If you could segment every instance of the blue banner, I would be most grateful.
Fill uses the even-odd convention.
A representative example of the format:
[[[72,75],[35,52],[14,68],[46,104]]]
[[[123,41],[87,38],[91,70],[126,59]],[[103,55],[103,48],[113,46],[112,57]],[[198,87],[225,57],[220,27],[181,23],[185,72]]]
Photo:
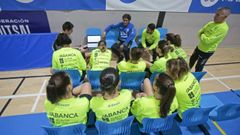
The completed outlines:
[[[1,60],[0,65],[0,71],[19,70],[36,68],[49,67],[51,66],[52,55],[53,51],[52,46],[56,38],[57,34],[58,33],[40,33],[38,34],[30,34],[8,35],[1,35],[0,38],[0,52],[1,50],[0,56]]]
[[[2,10],[105,10],[106,2],[106,0],[1,0],[0,2],[0,6]]]
[[[240,12],[240,0],[179,0],[175,1],[167,0],[153,0],[149,1],[145,0],[0,0],[0,10],[5,11],[5,10],[12,11],[20,10],[24,11],[29,10],[66,10],[103,10],[101,11],[110,10],[121,10],[144,11],[155,11],[178,12],[188,12],[209,13],[214,13],[217,8],[225,6],[232,8],[232,13],[239,14]]]
[[[40,33],[49,33],[50,31],[49,25],[48,23],[48,19],[45,11],[4,11],[0,12],[0,35],[17,34],[21,34]]]
[[[215,13],[218,8],[223,7],[227,7],[231,8],[231,12],[234,13],[239,14],[240,12],[240,0],[193,0],[189,9],[189,12],[206,13]]]

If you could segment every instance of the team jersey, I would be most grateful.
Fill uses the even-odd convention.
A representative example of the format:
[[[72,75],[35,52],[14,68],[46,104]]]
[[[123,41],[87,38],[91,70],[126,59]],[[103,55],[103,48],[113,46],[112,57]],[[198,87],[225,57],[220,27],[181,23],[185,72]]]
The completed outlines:
[[[86,124],[87,120],[87,114],[89,110],[89,100],[85,97],[78,98],[72,97],[74,98],[64,99],[61,100],[57,103],[53,104],[48,100],[46,99],[44,104],[47,115],[48,118],[53,126],[64,126],[82,123],[82,124]]]
[[[125,60],[121,61],[117,66],[118,70],[121,72],[144,72],[146,67],[146,63],[142,60],[139,60],[137,64],[131,63],[130,60],[126,62]]]
[[[82,70],[86,70],[86,63],[80,51],[73,48],[68,47],[64,47],[56,51],[54,51],[52,59],[52,68],[55,69],[61,69],[59,70],[66,69],[78,69],[81,74],[82,72]]]
[[[157,99],[153,96],[146,96],[148,97],[143,97],[135,99],[135,100],[132,105],[131,110],[132,113],[140,123],[141,123],[144,118],[160,118],[160,100]],[[176,98],[175,97],[170,107],[169,115],[171,114],[178,109],[178,103]]]
[[[181,80],[177,80],[173,82],[175,82],[176,94],[177,100],[179,104],[179,108],[178,111],[180,115],[181,116],[183,112],[190,108],[198,108],[200,106],[200,102],[201,96],[200,86],[198,82],[192,74],[192,73],[189,72],[188,74],[184,76]]]
[[[212,21],[208,23],[203,27],[203,28],[199,30],[198,35],[200,41],[198,45],[199,50],[206,53],[210,52],[214,52],[215,51],[217,47],[227,34],[229,29],[228,24],[226,22],[220,23],[215,23]]]
[[[181,47],[177,47],[173,45],[169,45],[172,47],[173,47],[174,50],[172,50],[174,51],[169,54],[173,57],[171,58],[175,58],[182,57],[185,61],[189,61],[187,59],[187,54]]]
[[[103,121],[109,123],[111,123],[123,120],[123,119],[127,118],[130,110],[130,105],[132,97],[132,94],[130,90],[129,90],[124,89],[120,91],[119,96],[112,99],[106,100],[101,96],[99,97],[93,97],[90,102],[90,108],[91,108],[93,112],[95,112],[97,120]]]
[[[143,33],[142,31],[142,35],[141,42],[143,47],[146,48],[147,46],[146,47],[146,42],[150,44],[151,44],[151,47],[150,45],[149,50],[155,49],[157,46],[160,39],[160,34],[158,30],[156,29],[154,30],[152,34],[147,33],[147,29],[144,29]]]
[[[127,45],[131,42],[129,41],[133,41],[136,35],[136,31],[133,24],[131,23],[130,23],[126,26],[124,26],[123,22],[121,22],[117,24],[112,24],[108,26],[105,30],[106,33],[108,33],[111,29],[115,29],[119,31],[118,40],[122,41],[124,45]]]
[[[96,49],[91,52],[90,61],[91,70],[102,70],[108,67],[110,67],[111,58],[112,56],[112,52],[108,49],[104,52],[103,53],[100,49]]]
[[[165,72],[166,70],[166,64],[168,60],[172,59],[171,55],[169,54],[171,53],[167,54],[167,56],[162,57],[156,60],[150,68],[150,72],[152,73],[157,72]]]

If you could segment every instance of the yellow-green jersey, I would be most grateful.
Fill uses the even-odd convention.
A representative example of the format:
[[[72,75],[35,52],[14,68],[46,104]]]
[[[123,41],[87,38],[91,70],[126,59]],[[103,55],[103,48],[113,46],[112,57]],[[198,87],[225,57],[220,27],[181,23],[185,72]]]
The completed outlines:
[[[53,126],[64,126],[82,123],[82,124],[86,124],[87,120],[87,114],[89,110],[89,99],[86,97],[77,98],[73,97],[75,98],[63,99],[61,100],[57,103],[53,104],[48,100],[46,99],[44,104],[47,115],[48,118]]]
[[[146,96],[148,97],[143,97],[135,99],[132,105],[131,110],[132,113],[140,123],[141,123],[144,118],[160,118],[160,100],[157,99],[153,96]],[[170,107],[169,115],[171,114],[178,109],[178,103],[176,98],[175,97]]]
[[[64,47],[56,51],[54,51],[52,59],[52,68],[55,69],[61,69],[59,70],[66,69],[78,69],[82,74],[82,70],[86,70],[86,63],[80,51],[76,49],[68,47]]]
[[[179,106],[178,113],[179,111],[180,116],[181,116],[183,112],[190,108],[198,108],[200,105],[201,93],[200,89],[201,89],[199,84],[195,77],[189,72],[180,80],[175,80],[176,95]]]
[[[90,102],[90,107],[92,110],[96,115],[97,120],[103,121],[108,123],[112,123],[123,120],[123,119],[127,118],[130,110],[130,106],[132,97],[132,94],[130,90],[129,90],[124,89],[119,92],[119,96],[116,97],[112,99],[106,100],[101,96],[99,97],[93,97]]]
[[[142,60],[139,60],[138,63],[135,64],[130,62],[132,60],[127,61],[127,62],[125,60],[121,61],[120,63],[118,63],[117,67],[120,72],[144,72],[146,67],[146,63]]]
[[[102,70],[108,67],[110,67],[111,58],[112,56],[112,52],[108,49],[107,48],[105,52],[103,52],[99,49],[97,49],[99,48],[95,49],[91,52],[90,61],[91,70]]]
[[[157,46],[160,39],[160,34],[158,30],[156,29],[154,30],[152,34],[147,33],[147,29],[144,29],[143,33],[142,31],[142,35],[141,42],[143,47],[146,48],[146,42],[152,45],[149,47],[149,50],[155,49]]]
[[[210,52],[214,52],[215,51],[217,47],[221,42],[227,34],[229,29],[229,28],[226,22],[220,23],[215,23],[212,21],[208,23],[203,27],[203,28],[199,30],[198,35],[200,41],[198,45],[198,49],[206,53]]]
[[[166,70],[166,64],[168,60],[172,59],[172,55],[171,57],[170,53],[168,53],[167,56],[162,57],[158,59],[154,62],[150,68],[150,72],[152,73],[157,72],[165,72]]]
[[[185,58],[183,59],[187,62],[188,61],[187,57],[187,53],[180,47],[177,47],[173,45],[169,45],[172,47],[173,47],[174,50],[172,50],[174,51],[169,54],[173,57],[171,58],[176,58],[180,57]]]

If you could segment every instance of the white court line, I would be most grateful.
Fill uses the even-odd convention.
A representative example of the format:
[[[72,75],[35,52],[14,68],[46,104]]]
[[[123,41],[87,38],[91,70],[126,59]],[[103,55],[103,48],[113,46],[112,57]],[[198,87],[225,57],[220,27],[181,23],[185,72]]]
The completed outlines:
[[[208,74],[209,74],[220,83],[228,89],[230,90],[231,88],[226,84],[216,77],[210,72],[206,70]]]
[[[42,93],[46,86],[47,82],[47,80],[44,80],[43,84],[41,88],[42,89],[40,89],[38,94],[39,94],[36,99],[31,111],[31,112],[35,112],[36,108],[40,98],[40,94]]]
[[[214,77],[208,78],[204,78],[200,80],[202,81],[206,81],[219,79],[220,80],[227,79],[240,78],[240,75],[234,75],[232,76],[226,76],[218,77],[212,78]]]
[[[47,94],[45,93],[39,93],[41,94],[37,93],[32,93],[34,94],[24,94],[5,96],[0,96],[0,100],[3,99],[9,99],[22,98],[29,97],[40,96],[44,96]],[[201,81],[205,81],[216,80],[222,80],[227,79],[240,78],[240,75],[235,75],[231,76],[227,76],[215,77],[216,76],[212,77],[206,78],[201,79]]]
[[[5,96],[0,96],[0,99],[8,99],[21,98],[30,97],[39,96],[43,96],[47,94],[45,93],[40,93],[42,94],[36,93],[32,94],[23,94],[19,95],[21,94],[17,95]]]

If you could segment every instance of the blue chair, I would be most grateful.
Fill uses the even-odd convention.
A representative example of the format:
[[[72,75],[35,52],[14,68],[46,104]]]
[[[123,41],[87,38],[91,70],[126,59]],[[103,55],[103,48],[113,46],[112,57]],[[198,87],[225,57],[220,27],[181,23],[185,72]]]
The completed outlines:
[[[81,85],[82,81],[81,83],[81,75],[79,71],[80,70],[74,69],[67,69],[63,70],[55,69],[54,70],[53,69],[54,73],[62,71],[67,73],[69,75],[72,82],[73,88],[75,88],[77,86]]]
[[[166,37],[167,32],[168,34],[168,29],[166,28],[159,27],[161,28],[157,28],[160,33],[160,41],[165,39]]]
[[[87,28],[86,32],[86,36],[101,36],[101,29],[100,28],[92,27],[91,28]]]
[[[155,78],[159,73],[160,72],[156,72],[152,73],[149,79],[150,79],[151,84],[153,84],[153,82]]]
[[[216,107],[214,106],[215,107],[201,108],[193,108],[189,109],[184,112],[183,112],[182,116],[182,120],[180,124],[182,126],[190,127],[193,126],[198,126],[202,132],[206,135],[210,135],[208,131],[204,126],[205,122],[206,124],[209,118],[209,113]]]
[[[192,72],[192,73],[198,81],[199,83],[202,78],[207,72]]]
[[[113,123],[108,124],[108,123],[100,121],[96,121],[95,125],[97,129],[98,133],[98,135],[130,135],[131,131],[131,126],[134,119],[134,116],[131,116],[127,118],[121,121],[120,121]]]
[[[107,48],[111,48],[113,44],[117,42],[118,38],[119,31],[114,29],[110,30],[106,35],[106,38]]]
[[[209,118],[215,121],[220,121],[229,120],[233,119],[238,118],[240,117],[240,104],[236,104],[232,103],[231,104],[227,104],[223,105],[218,108],[217,108],[211,112],[209,117],[211,117]]]
[[[85,131],[86,129],[86,125],[82,124],[75,124],[77,125],[73,125],[61,127],[55,127],[43,126],[41,127],[45,130],[46,134],[51,135],[86,135]]]
[[[100,77],[101,71],[87,70],[87,77],[90,83],[93,90],[98,91],[100,90]]]
[[[147,73],[143,72],[122,72],[120,75],[121,84],[120,87],[122,89],[130,89],[140,91],[141,89],[141,85],[145,77],[145,74]]]
[[[173,113],[175,114],[170,115],[165,118],[144,118],[141,125],[140,124],[139,128],[142,133],[146,133],[152,135],[158,135],[161,131],[163,134],[165,130],[166,131],[170,130],[175,129],[175,132],[174,134],[181,132],[174,119],[174,117],[175,117],[177,113]],[[176,130],[177,128],[178,130],[178,132]]]
[[[215,107],[201,108],[193,108],[189,109],[184,112],[183,112],[182,116],[182,120],[181,125],[184,126],[195,126],[197,125],[206,123],[209,118],[209,113],[216,107],[214,106]]]

